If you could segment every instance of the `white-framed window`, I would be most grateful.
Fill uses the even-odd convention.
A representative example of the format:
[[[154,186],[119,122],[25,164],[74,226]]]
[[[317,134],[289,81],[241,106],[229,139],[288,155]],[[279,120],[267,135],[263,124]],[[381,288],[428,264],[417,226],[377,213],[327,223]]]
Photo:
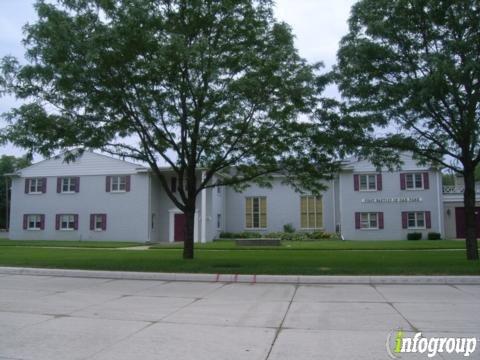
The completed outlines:
[[[405,180],[406,190],[423,190],[424,188],[424,181],[423,174],[421,173],[408,173],[406,174],[405,175]]]
[[[102,214],[95,214],[94,217],[94,230],[97,231],[103,231],[105,228],[105,223],[104,225],[105,220],[105,216]]]
[[[43,183],[43,178],[33,178],[29,179],[29,193],[32,194],[38,194],[42,193]]]
[[[127,176],[111,176],[111,192],[126,192],[126,190]]]
[[[60,226],[60,230],[75,230],[75,215],[69,214],[62,214],[64,215],[60,215],[60,220],[59,222]]]
[[[72,177],[63,177],[61,181],[61,192],[64,193],[74,193],[76,190],[76,178]]]
[[[267,227],[267,206],[266,197],[245,197],[245,227],[248,229],[263,229]]]
[[[318,229],[323,228],[323,208],[322,197],[320,196],[306,195],[308,196],[301,196],[301,229]]]
[[[375,229],[379,229],[379,224],[378,213],[374,212],[362,212],[360,215],[360,229],[371,229],[369,230]]]
[[[407,228],[410,229],[426,229],[425,212],[408,212],[407,215]]]
[[[376,191],[377,189],[377,175],[375,174],[360,174],[359,177],[359,190],[362,191]]]
[[[222,227],[222,216],[221,214],[217,214],[217,229],[221,229]]]
[[[42,217],[43,216],[34,214],[35,215],[27,215],[27,230],[41,230],[42,228]]]

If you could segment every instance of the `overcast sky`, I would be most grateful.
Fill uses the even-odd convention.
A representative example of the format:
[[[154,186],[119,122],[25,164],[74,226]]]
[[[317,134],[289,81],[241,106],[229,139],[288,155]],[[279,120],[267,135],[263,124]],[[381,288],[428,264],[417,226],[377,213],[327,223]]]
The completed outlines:
[[[347,31],[347,20],[352,6],[355,0],[276,0],[276,14],[277,18],[290,24],[296,37],[296,45],[301,55],[312,62],[322,61],[328,70],[334,63],[339,40]],[[35,0],[0,0],[0,57],[7,55],[13,55],[22,59],[24,51],[21,43],[22,37],[22,28],[24,24],[35,22],[36,16],[33,6]],[[0,154],[19,155],[24,154],[23,150],[7,145],[0,148]],[[0,101],[0,113],[7,111],[14,105],[14,99],[3,97]],[[326,94],[335,96],[335,89],[328,89]]]

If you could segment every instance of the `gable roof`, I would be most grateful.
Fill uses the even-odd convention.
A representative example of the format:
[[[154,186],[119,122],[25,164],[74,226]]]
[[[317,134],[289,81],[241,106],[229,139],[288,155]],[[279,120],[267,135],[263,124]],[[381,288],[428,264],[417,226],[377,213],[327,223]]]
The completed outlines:
[[[140,172],[147,172],[149,169],[141,165],[129,162],[89,151],[86,151],[73,161],[68,162],[64,161],[64,156],[63,154],[41,161],[21,170],[17,171],[16,175],[22,177],[53,176],[71,176],[94,175],[113,175],[132,174]]]

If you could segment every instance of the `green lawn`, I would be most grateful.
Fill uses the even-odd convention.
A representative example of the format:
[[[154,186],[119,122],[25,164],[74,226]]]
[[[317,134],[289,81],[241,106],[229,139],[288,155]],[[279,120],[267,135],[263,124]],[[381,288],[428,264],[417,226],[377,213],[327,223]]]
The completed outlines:
[[[318,241],[283,241],[281,247],[260,247],[263,250],[339,250],[396,250],[439,249],[465,249],[465,242],[454,240],[439,240],[435,241],[431,240],[409,241],[405,240],[399,241],[356,241],[326,240]],[[238,246],[231,240],[217,240],[213,242],[205,244],[195,244],[198,249],[210,250],[244,250],[259,249],[259,247]],[[153,249],[174,249],[182,248],[184,244],[159,244],[150,247]]]
[[[57,240],[59,241],[49,240],[8,240],[0,239],[0,246],[11,246],[34,247],[69,247],[102,248],[115,248],[137,246],[142,245],[141,243],[131,242],[124,242],[102,241],[72,241],[64,240],[66,241]]]
[[[328,250],[321,251],[303,250],[262,250],[242,251],[197,249],[195,260],[185,261],[181,259],[181,249],[163,249],[141,251],[106,249],[74,249],[27,247],[16,247],[2,246],[0,250],[0,265],[9,266],[43,267],[54,268],[113,270],[136,271],[212,273],[287,274],[330,275],[336,274],[373,275],[394,275],[398,274],[425,275],[459,275],[463,274],[480,275],[480,263],[466,261],[464,251],[342,251]]]

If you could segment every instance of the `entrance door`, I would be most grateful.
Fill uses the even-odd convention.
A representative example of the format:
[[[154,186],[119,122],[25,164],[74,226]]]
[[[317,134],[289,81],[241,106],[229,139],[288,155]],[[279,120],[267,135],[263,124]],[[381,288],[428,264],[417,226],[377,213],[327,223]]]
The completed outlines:
[[[186,219],[185,214],[175,214],[174,217],[174,241],[177,242],[181,242],[185,240],[185,231]]]
[[[457,238],[466,238],[465,210],[464,207],[456,207],[455,209],[456,227],[456,234]],[[476,214],[477,236],[477,238],[480,238],[480,207],[475,207]]]

